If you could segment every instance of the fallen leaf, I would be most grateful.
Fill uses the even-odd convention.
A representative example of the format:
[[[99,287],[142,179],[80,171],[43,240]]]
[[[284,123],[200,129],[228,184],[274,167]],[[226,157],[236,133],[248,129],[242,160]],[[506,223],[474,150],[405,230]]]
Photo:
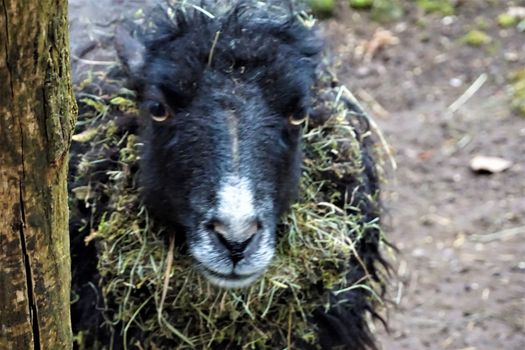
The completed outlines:
[[[421,160],[428,160],[432,158],[434,154],[434,150],[423,150],[425,151],[420,151],[418,154],[418,158]]]
[[[452,244],[454,248],[460,248],[465,242],[466,237],[465,234],[461,233],[459,233],[456,237]]]
[[[364,62],[370,62],[378,50],[388,46],[398,45],[400,42],[399,38],[393,35],[390,31],[380,28],[378,28],[375,32],[371,40],[367,43],[364,56]]]
[[[503,158],[495,157],[479,156],[475,156],[470,162],[470,167],[473,171],[477,172],[496,173],[502,172],[506,170],[512,166],[512,162]]]

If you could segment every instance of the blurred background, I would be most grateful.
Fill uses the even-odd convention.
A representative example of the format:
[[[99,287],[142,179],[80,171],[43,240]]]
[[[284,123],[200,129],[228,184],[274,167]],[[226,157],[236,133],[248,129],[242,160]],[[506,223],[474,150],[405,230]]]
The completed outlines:
[[[397,163],[397,170],[387,163],[387,182],[383,195],[387,238],[401,250],[393,262],[397,277],[391,282],[390,297],[394,305],[386,317],[391,329],[389,335],[378,327],[377,332],[384,349],[525,349],[525,0],[307,0],[317,14],[329,57],[339,78],[366,107],[384,133]],[[91,74],[108,69],[117,62],[112,42],[115,24],[142,15],[142,8],[154,2],[133,0],[70,0],[70,37],[74,83],[78,85]]]

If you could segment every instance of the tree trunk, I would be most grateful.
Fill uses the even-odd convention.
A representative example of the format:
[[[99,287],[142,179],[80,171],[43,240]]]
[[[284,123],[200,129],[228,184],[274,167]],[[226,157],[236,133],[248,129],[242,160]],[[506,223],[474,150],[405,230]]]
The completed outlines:
[[[0,0],[0,349],[60,349],[71,348],[72,340],[70,321],[70,264],[68,231],[67,174],[68,151],[75,120],[76,110],[70,79],[67,4],[66,0]]]

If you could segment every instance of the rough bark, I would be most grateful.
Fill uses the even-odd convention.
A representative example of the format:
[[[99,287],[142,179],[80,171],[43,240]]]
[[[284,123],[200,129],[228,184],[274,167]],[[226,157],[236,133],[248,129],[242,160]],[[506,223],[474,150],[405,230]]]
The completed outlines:
[[[66,179],[68,150],[76,116],[76,110],[70,80],[67,13],[67,0],[0,0],[0,349],[58,349],[71,348],[70,303],[70,268]]]

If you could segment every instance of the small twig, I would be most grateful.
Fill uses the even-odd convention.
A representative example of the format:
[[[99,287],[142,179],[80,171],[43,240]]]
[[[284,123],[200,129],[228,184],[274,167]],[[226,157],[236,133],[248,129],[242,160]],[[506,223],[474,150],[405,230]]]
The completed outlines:
[[[462,95],[458,98],[447,108],[447,112],[450,117],[465,104],[483,85],[486,81],[488,77],[487,73],[482,73],[469,87]]]
[[[129,329],[131,325],[139,314],[140,312],[148,303],[153,297],[153,295],[152,295],[146,299],[134,312],[124,328],[123,333],[124,345],[124,349],[127,350],[127,343],[128,345],[127,338],[127,334]]]
[[[215,16],[201,7],[192,4],[191,7],[192,7],[196,10],[204,14],[210,18],[213,19],[215,18]]]
[[[98,61],[81,58],[75,55],[71,55],[72,59],[79,62],[92,65],[112,65],[118,63],[115,61]]]
[[[343,85],[340,89],[340,92],[346,92],[347,98],[361,110],[364,117],[368,120],[369,124],[372,129],[377,135],[382,146],[386,153],[389,160],[394,171],[397,169],[397,164],[393,155],[391,149],[384,136],[381,130],[373,118],[365,111],[363,107],[358,101],[352,93],[347,87]],[[337,96],[340,96],[339,92]]]
[[[400,305],[403,293],[403,289],[404,285],[403,282],[399,282],[398,287],[397,294],[395,299],[395,303],[396,305]]]
[[[292,310],[291,308],[289,312],[288,322],[288,326],[287,343],[287,350],[291,350],[292,348]]]
[[[471,235],[474,240],[487,243],[487,242],[491,242],[497,240],[503,240],[511,238],[520,235],[525,234],[525,226],[516,227],[499,231],[493,233],[485,234],[481,234]]]
[[[381,117],[386,117],[390,114],[389,113],[375,98],[366,91],[362,89],[357,90],[357,95],[370,106],[373,112],[377,115]]]
[[[159,324],[162,316],[163,303],[164,304],[168,289],[169,285],[170,276],[172,268],[174,255],[174,242],[175,240],[173,235],[171,235],[170,238],[167,258],[166,261],[166,268],[164,276],[164,280],[162,294],[159,306],[158,312]]]
[[[213,58],[214,51],[220,35],[222,33],[219,31],[217,31],[215,35],[209,55],[208,60],[208,67],[211,67],[211,65]]]

